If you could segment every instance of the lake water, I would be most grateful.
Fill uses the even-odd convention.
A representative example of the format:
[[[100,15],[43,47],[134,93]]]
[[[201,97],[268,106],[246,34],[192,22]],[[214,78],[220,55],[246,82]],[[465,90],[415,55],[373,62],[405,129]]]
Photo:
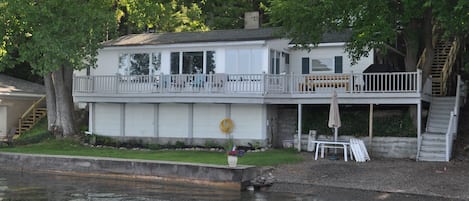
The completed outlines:
[[[189,185],[180,185],[157,182],[106,179],[100,178],[67,176],[52,174],[43,174],[6,170],[0,169],[0,200],[62,200],[85,201],[124,201],[175,200],[260,200],[290,200],[303,197],[291,194],[269,193],[242,192]]]
[[[181,185],[157,182],[120,180],[85,177],[66,176],[53,174],[44,174],[0,169],[0,200],[41,200],[94,201],[144,201],[189,200],[226,200],[259,201],[277,201],[292,200],[299,201],[303,200],[314,201],[349,200],[380,200],[384,201],[397,200],[446,200],[439,198],[401,194],[393,194],[369,191],[365,191],[346,189],[338,189],[326,187],[315,187],[315,193],[306,194],[288,193],[258,192],[242,192],[210,188],[202,186],[186,185]]]

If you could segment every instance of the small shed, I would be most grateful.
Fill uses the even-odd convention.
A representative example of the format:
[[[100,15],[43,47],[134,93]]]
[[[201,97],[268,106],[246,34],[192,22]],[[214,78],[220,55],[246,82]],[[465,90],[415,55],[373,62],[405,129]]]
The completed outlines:
[[[30,107],[40,99],[45,96],[45,88],[43,85],[20,79],[10,76],[4,74],[0,74],[0,138],[5,139],[6,137],[15,133],[17,126],[18,128],[19,119]]]

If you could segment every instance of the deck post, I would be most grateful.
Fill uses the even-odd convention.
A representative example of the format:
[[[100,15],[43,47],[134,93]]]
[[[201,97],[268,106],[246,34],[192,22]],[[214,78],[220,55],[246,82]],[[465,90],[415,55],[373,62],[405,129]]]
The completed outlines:
[[[417,159],[418,161],[418,156],[420,151],[421,141],[421,122],[422,124],[421,119],[421,102],[420,100],[417,104]]]
[[[302,122],[302,104],[298,104],[298,124],[297,133],[298,143],[297,148],[299,153],[301,150],[301,138]]]
[[[416,93],[421,93],[422,85],[422,71],[421,69],[417,69],[417,84],[416,82],[417,86],[417,89]]]
[[[371,149],[373,133],[373,116],[374,108],[373,104],[370,104],[369,107],[369,141],[370,151]]]

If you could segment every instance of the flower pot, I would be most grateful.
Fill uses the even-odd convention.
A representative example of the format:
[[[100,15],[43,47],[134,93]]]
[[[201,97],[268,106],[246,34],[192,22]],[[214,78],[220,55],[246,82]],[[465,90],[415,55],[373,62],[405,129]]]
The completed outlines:
[[[235,156],[228,155],[228,159],[227,157],[228,162],[228,166],[231,167],[235,167],[237,166],[237,162],[238,158],[239,157]]]

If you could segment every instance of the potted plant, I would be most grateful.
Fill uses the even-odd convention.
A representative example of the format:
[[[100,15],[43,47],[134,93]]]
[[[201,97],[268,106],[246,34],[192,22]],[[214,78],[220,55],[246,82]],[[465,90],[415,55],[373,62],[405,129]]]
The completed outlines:
[[[231,167],[236,167],[237,165],[238,157],[240,157],[244,156],[245,151],[243,150],[238,150],[234,144],[233,147],[231,150],[227,151],[227,156],[228,166]]]

